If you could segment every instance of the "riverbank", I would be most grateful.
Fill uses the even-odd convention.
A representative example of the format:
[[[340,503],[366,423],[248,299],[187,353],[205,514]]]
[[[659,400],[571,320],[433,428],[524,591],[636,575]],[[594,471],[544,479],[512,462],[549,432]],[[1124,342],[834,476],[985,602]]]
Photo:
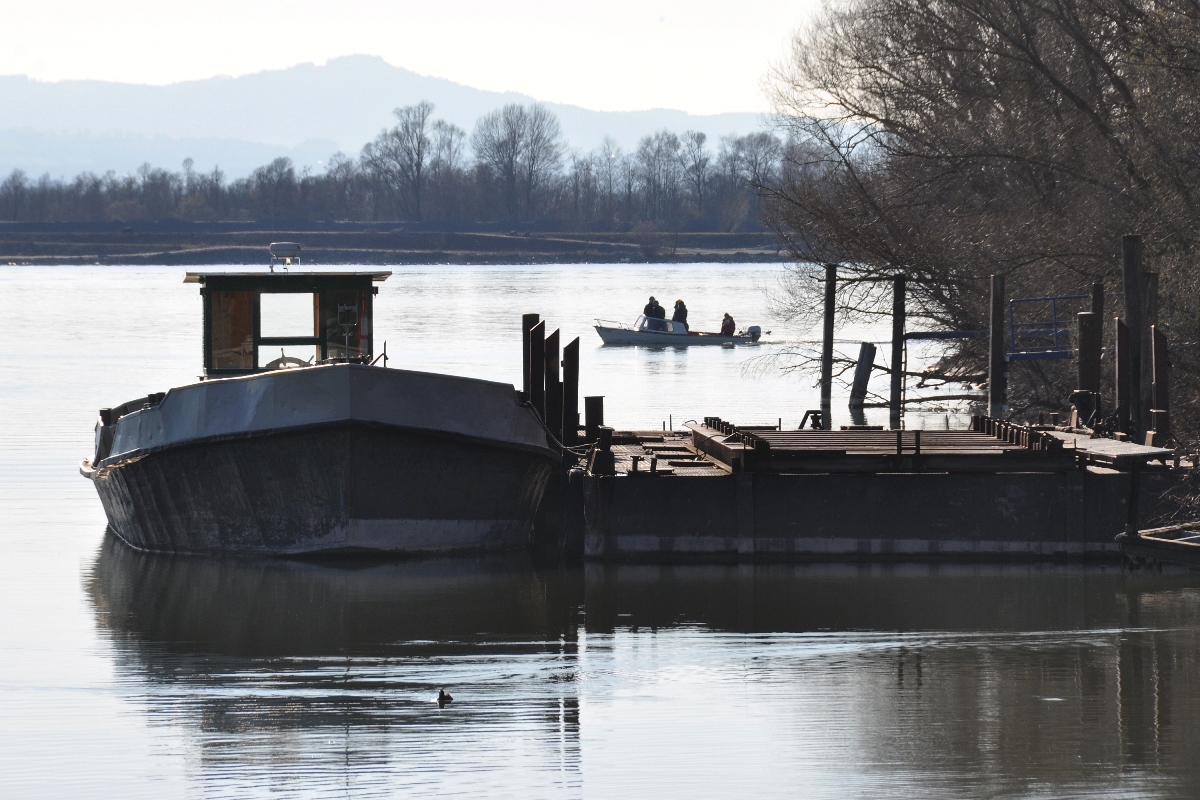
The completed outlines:
[[[303,246],[303,264],[480,264],[543,263],[736,263],[777,262],[783,257],[774,235],[766,231],[720,233],[708,232],[586,232],[504,229],[500,225],[480,226],[471,230],[440,230],[425,226],[365,223],[195,223],[167,221],[148,223],[64,223],[42,224],[0,223],[0,265],[123,264],[209,265],[214,264],[264,264],[268,259],[266,248],[271,241],[297,241]]]

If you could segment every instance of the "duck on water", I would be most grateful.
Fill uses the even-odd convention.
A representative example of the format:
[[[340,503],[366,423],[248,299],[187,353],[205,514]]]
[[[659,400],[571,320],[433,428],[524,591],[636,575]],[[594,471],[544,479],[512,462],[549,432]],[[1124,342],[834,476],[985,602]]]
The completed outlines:
[[[204,375],[198,381],[99,410],[93,455],[82,462],[79,471],[94,483],[113,532],[132,546],[155,551],[292,555],[374,551],[397,554],[499,551],[527,546],[536,510],[561,458],[561,447],[511,385],[448,375],[388,368],[385,355],[376,355],[372,319],[374,296],[389,272],[290,272],[188,273],[184,283],[199,284],[204,310]],[[282,296],[312,311],[302,330],[266,330],[263,310]]]

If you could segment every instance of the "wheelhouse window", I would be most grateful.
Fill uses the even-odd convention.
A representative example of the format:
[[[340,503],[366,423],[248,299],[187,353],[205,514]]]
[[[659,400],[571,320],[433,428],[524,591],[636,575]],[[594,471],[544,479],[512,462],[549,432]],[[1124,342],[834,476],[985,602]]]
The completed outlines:
[[[211,329],[210,337],[211,367],[217,369],[254,369],[253,293],[248,291],[213,291],[209,293]]]
[[[367,292],[350,290],[329,290],[321,293],[320,323],[326,347],[326,357],[332,359],[366,356],[370,354],[370,321],[368,313]]]
[[[317,297],[316,293],[294,292],[281,293],[264,292],[260,293],[260,337],[265,338],[287,338],[320,336],[317,326]]]

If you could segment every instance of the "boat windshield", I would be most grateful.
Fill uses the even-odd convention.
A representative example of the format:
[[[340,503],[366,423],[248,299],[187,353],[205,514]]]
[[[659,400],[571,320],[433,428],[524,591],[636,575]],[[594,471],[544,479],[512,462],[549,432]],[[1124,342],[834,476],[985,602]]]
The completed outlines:
[[[688,332],[687,326],[683,323],[677,322],[670,320],[654,318],[649,318],[644,315],[640,315],[635,322],[634,328],[639,331],[673,334],[679,335],[680,334],[686,335]]]

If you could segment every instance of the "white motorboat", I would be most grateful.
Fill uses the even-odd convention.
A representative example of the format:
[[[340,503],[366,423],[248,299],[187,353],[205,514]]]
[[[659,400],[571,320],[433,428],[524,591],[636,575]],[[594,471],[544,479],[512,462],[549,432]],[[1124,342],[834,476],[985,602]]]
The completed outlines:
[[[756,344],[761,337],[762,333],[760,326],[751,326],[732,335],[694,331],[689,330],[686,324],[664,319],[649,318],[641,314],[632,325],[596,319],[595,329],[605,344],[684,347],[699,345],[723,345]]]

